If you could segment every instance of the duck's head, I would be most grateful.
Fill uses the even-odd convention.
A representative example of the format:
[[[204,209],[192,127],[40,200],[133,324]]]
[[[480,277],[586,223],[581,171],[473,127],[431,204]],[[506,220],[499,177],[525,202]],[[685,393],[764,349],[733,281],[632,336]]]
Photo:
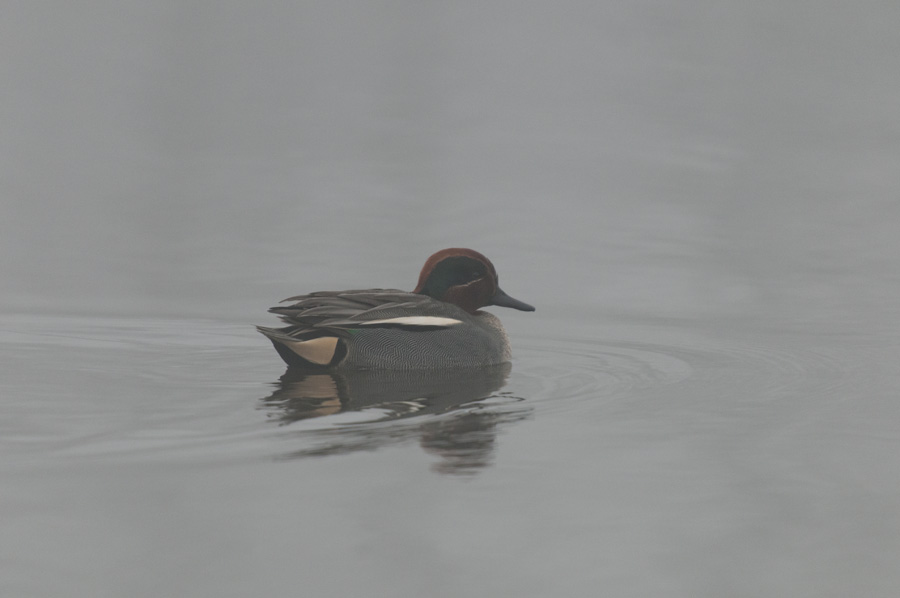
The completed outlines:
[[[417,286],[413,292],[454,304],[472,314],[481,307],[493,305],[512,308],[524,311],[535,311],[534,307],[511,297],[501,290],[498,284],[498,276],[492,263],[483,255],[471,249],[459,248],[448,248],[437,252],[428,258],[421,271]]]

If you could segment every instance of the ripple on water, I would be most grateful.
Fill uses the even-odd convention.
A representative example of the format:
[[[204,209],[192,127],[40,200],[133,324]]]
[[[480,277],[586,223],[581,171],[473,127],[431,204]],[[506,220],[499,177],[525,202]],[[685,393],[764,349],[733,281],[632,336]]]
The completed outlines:
[[[571,338],[533,339],[517,346],[515,367],[513,377],[517,391],[533,400],[547,403],[544,408],[555,410],[581,409],[586,401],[620,400],[675,386],[691,386],[702,395],[710,397],[743,395],[750,401],[770,400],[799,391],[815,390],[820,393],[835,393],[845,383],[840,360],[797,343],[775,338],[758,339],[746,338],[738,342],[692,337],[687,341],[679,340],[669,344],[628,340],[590,340]],[[660,339],[672,335],[660,330]]]

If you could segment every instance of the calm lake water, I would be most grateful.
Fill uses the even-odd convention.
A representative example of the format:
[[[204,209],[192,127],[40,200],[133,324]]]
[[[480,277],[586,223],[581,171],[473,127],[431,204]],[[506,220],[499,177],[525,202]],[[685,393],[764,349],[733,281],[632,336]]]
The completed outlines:
[[[894,597],[900,587],[900,40],[900,3],[675,3],[329,3],[286,5],[154,2],[15,3],[3,8],[0,165],[0,597],[447,596]],[[284,297],[317,290],[413,286],[429,254],[449,246],[473,247],[493,259],[506,292],[537,307],[533,314],[492,307],[512,337],[512,366],[460,373],[291,376],[254,325],[277,323],[265,310]]]

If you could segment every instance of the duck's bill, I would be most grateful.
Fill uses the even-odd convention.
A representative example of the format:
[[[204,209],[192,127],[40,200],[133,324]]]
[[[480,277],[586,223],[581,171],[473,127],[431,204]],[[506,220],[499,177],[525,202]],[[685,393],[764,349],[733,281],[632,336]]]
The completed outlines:
[[[507,307],[523,311],[535,311],[535,307],[511,297],[504,292],[499,287],[497,290],[492,299],[491,304],[498,306]]]

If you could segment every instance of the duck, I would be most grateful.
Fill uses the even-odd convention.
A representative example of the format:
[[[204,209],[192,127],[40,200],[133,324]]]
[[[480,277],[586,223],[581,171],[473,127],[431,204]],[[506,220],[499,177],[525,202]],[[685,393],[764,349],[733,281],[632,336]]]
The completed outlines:
[[[475,250],[464,248],[447,248],[430,255],[422,268],[414,291],[381,288],[340,291],[323,291],[290,297],[268,311],[279,316],[286,326],[279,328],[257,326],[257,330],[269,339],[280,356],[289,367],[324,370],[364,369],[413,370],[487,366],[510,362],[511,355],[509,339],[499,319],[482,307],[497,306],[532,312],[536,308],[510,296],[499,287],[496,269],[489,259]]]

